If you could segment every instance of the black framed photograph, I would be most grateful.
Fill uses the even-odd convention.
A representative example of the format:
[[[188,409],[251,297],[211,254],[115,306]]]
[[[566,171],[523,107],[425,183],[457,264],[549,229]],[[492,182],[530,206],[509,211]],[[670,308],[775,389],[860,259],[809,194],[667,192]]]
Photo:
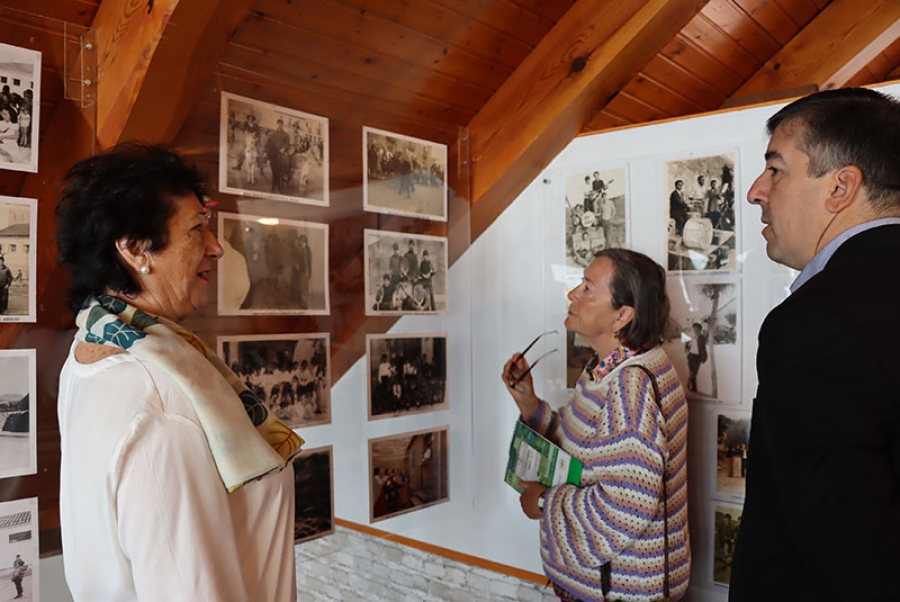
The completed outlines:
[[[370,497],[370,523],[394,516],[420,510],[448,500],[448,426],[438,428],[388,436],[369,440],[369,466],[371,478]]]
[[[1,349],[0,354],[0,478],[37,474],[36,448],[36,349]]]
[[[327,118],[228,93],[221,92],[220,117],[219,188],[220,192],[322,206],[329,205],[329,131]]]
[[[335,530],[334,515],[334,494],[333,445],[302,450],[292,461],[295,475],[295,544],[305,542],[332,534]]]
[[[325,315],[330,314],[328,276],[328,226],[317,223],[220,212],[218,216],[218,237],[224,251],[218,270],[218,311],[220,315],[288,314]]]
[[[671,306],[669,326],[664,347],[684,385],[687,397],[691,399],[714,402],[740,404],[742,375],[740,281],[737,275],[708,275],[676,276],[667,279],[667,289]]]
[[[567,172],[564,178],[566,245],[566,267],[584,269],[590,264],[595,253],[608,248],[628,246],[627,193],[627,173],[625,167],[591,169],[584,167]]]
[[[37,199],[0,196],[0,322],[36,322],[36,292],[35,288],[36,268],[35,254],[37,237]]]
[[[446,222],[448,202],[447,175],[447,147],[446,145],[363,126],[363,150],[364,176],[363,197],[365,210],[381,213],[408,216]]]
[[[713,583],[727,587],[730,583],[730,575],[734,551],[741,520],[743,508],[741,505],[724,502],[714,502],[714,539],[713,562]]]
[[[709,156],[676,159],[666,162],[663,169],[665,192],[668,198],[668,225],[667,229],[668,271],[695,271],[736,270],[738,266],[736,251],[740,200],[735,198],[740,187],[735,169],[737,154],[735,150]]]
[[[368,413],[369,420],[445,410],[449,407],[447,376],[447,333],[410,334],[367,335],[368,390],[369,394]]]
[[[448,263],[447,238],[441,237],[364,229],[364,255],[366,294],[366,315],[443,314],[447,314],[447,277]]]
[[[41,52],[0,43],[0,169],[33,172],[38,172],[40,107]]]
[[[23,602],[40,602],[40,581],[39,528],[38,497],[32,497],[10,501],[0,502],[0,558],[4,559],[4,568],[0,570],[0,592],[5,600],[19,599]]]
[[[304,333],[299,334],[247,335],[218,336],[217,340],[219,356],[266,405],[271,412],[293,429],[332,423],[330,385],[330,335],[326,333]]]
[[[748,449],[752,415],[748,412],[730,412],[718,411],[717,420],[715,493],[719,495],[743,499],[746,491],[746,476],[749,463]]]

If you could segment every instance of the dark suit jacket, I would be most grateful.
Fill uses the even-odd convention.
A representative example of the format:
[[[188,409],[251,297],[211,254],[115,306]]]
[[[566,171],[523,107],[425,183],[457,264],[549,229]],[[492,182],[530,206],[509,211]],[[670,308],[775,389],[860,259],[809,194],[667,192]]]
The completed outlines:
[[[759,383],[752,416],[746,501],[731,571],[730,602],[877,601],[900,600],[900,346],[900,226],[884,226],[859,234],[842,245],[823,271],[805,284],[768,315],[760,331],[757,365]]]

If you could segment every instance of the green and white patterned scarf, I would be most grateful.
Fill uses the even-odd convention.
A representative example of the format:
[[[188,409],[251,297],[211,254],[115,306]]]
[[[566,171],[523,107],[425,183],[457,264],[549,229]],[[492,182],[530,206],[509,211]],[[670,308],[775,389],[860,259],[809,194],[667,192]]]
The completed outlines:
[[[286,425],[268,411],[266,407],[204,342],[189,331],[165,318],[151,316],[123,301],[109,296],[89,299],[76,318],[78,340],[122,349],[150,365],[160,368],[175,380],[192,403],[205,434],[220,476],[228,492],[233,492],[248,482],[280,469],[300,451],[303,440]]]

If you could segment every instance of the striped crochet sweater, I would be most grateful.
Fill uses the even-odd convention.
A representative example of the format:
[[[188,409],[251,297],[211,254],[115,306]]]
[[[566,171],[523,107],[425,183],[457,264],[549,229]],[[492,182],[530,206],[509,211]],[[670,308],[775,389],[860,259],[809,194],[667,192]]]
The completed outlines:
[[[687,488],[687,434],[688,408],[684,392],[673,365],[660,347],[628,359],[596,383],[586,371],[581,374],[572,400],[557,413],[544,401],[529,424],[585,463],[581,486],[565,485],[548,489],[541,524],[542,559],[547,577],[574,596],[587,602],[602,602],[600,566],[609,561],[612,567],[611,590],[607,599],[629,602],[663,600],[664,534],[662,491],[663,460],[668,446],[667,482],[670,592],[671,600],[679,600],[687,589],[690,571]],[[665,415],[665,426],[653,397],[651,381],[643,371],[632,366],[637,363],[647,366],[657,379]]]

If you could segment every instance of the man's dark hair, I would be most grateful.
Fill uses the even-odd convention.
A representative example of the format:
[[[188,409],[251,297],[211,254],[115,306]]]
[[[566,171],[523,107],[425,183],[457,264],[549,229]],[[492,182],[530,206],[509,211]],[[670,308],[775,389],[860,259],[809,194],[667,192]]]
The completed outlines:
[[[670,304],[666,289],[666,280],[665,271],[661,266],[644,254],[624,248],[611,248],[597,252],[593,257],[610,259],[614,268],[614,273],[609,282],[609,287],[614,308],[629,306],[634,308],[634,315],[631,321],[619,334],[618,338],[622,344],[634,350],[645,350],[662,343],[669,318]]]
[[[833,169],[852,165],[860,169],[868,199],[877,211],[895,211],[900,208],[900,101],[883,93],[863,88],[845,88],[819,92],[797,100],[781,109],[766,122],[770,137],[780,125],[785,130],[799,125],[797,146],[810,157],[809,175],[818,178]]]
[[[175,212],[174,197],[194,194],[202,203],[205,197],[204,177],[195,167],[187,164],[174,152],[162,146],[127,142],[80,161],[72,166],[62,181],[62,196],[55,210],[57,223],[58,262],[72,274],[68,292],[68,305],[73,312],[78,312],[88,297],[102,294],[109,290],[128,295],[139,293],[141,289],[129,270],[121,261],[116,246],[118,240],[124,238],[134,243],[145,243],[149,252],[157,253],[168,247],[168,222]]]

